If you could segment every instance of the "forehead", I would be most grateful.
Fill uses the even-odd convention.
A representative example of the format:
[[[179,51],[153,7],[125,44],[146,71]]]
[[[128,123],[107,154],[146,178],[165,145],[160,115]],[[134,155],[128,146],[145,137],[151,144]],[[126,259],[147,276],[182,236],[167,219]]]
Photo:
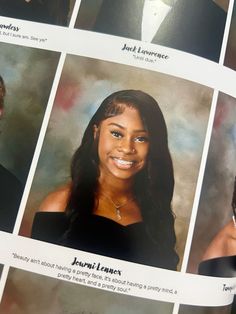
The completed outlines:
[[[124,111],[121,113],[112,117],[110,117],[104,120],[101,125],[108,126],[113,124],[124,128],[126,129],[143,130],[145,129],[141,118],[140,114],[136,108],[130,107],[125,107]]]

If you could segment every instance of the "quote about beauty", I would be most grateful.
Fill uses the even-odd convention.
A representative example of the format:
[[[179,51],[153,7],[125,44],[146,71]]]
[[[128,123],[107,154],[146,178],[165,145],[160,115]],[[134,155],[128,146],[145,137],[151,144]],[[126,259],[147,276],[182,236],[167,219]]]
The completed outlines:
[[[39,266],[39,271],[42,267],[45,269],[50,270],[50,275],[61,280],[64,280],[80,284],[103,289],[114,292],[129,294],[136,294],[137,291],[145,291],[154,293],[159,294],[172,294],[176,295],[178,291],[170,287],[163,287],[156,285],[149,285],[143,282],[130,280],[124,277],[121,269],[109,267],[100,262],[89,262],[81,260],[75,256],[72,261],[71,260],[68,267],[59,263],[50,262],[45,259],[43,260],[36,258],[28,256],[22,256],[16,253],[12,253],[12,257],[25,263]]]

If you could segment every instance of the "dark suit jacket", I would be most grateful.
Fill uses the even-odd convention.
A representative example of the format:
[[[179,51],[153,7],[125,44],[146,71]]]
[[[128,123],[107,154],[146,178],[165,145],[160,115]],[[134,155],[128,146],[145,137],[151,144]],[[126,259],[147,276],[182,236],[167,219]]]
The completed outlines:
[[[36,0],[32,0],[28,3],[24,0],[0,0],[0,15],[14,18],[28,20],[38,22],[51,24],[62,25],[67,26],[67,21],[69,10],[69,0],[41,0],[43,1]]]
[[[154,38],[153,43],[177,49],[204,57],[218,62],[221,46],[226,18],[226,13],[211,0],[178,0],[161,25]],[[141,40],[141,28],[144,0],[104,0],[95,23],[92,30],[99,32]],[[81,8],[86,5],[86,1],[82,1]]]
[[[18,179],[10,172],[6,169],[0,164],[0,231],[12,232],[20,203],[23,191],[22,186]]]

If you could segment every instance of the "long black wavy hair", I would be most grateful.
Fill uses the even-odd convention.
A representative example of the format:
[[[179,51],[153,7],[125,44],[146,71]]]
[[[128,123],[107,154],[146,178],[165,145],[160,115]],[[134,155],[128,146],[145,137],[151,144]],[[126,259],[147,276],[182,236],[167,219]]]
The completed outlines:
[[[166,124],[162,113],[155,99],[143,91],[137,90],[121,90],[110,95],[103,101],[90,121],[84,133],[81,144],[74,154],[71,165],[71,192],[67,206],[67,212],[71,221],[70,228],[72,228],[77,219],[82,219],[91,215],[96,204],[96,191],[98,186],[99,170],[98,145],[99,137],[94,139],[94,127],[99,126],[101,122],[108,118],[121,114],[127,106],[136,109],[139,113],[145,128],[148,132],[149,136],[149,150],[146,165],[140,172],[135,175],[134,186],[134,195],[140,208],[143,220],[147,231],[150,237],[160,248],[162,255],[166,252],[167,256],[171,255],[172,261],[176,266],[178,262],[178,257],[174,250],[176,242],[176,238],[174,228],[174,217],[171,207],[174,185],[174,178],[172,161],[168,147],[168,137]]]
[[[232,207],[233,214],[236,220],[236,177],[235,175],[234,183],[234,187],[232,199],[231,205]]]
[[[6,94],[6,90],[3,78],[2,77],[1,75],[0,78],[0,114],[4,107],[4,98]]]

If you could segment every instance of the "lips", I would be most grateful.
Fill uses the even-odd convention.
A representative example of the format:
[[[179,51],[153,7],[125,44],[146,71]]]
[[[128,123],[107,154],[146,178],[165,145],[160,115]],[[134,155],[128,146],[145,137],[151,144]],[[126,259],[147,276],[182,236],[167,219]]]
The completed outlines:
[[[117,167],[120,169],[129,169],[133,167],[135,163],[135,161],[125,160],[125,159],[113,157],[112,159]]]

